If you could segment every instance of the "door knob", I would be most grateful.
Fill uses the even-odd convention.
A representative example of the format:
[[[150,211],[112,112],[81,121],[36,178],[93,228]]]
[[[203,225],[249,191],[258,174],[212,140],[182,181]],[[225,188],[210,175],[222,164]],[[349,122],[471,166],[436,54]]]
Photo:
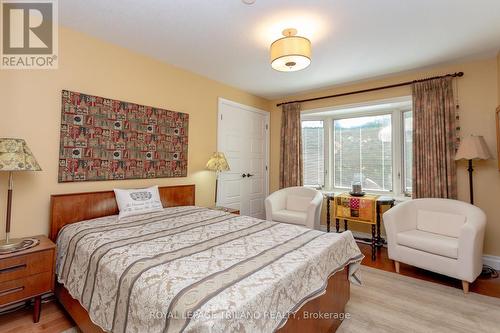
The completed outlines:
[[[247,177],[251,177],[255,175],[253,175],[248,173],[246,175]]]
[[[244,178],[248,176],[246,174],[242,174],[243,179]]]

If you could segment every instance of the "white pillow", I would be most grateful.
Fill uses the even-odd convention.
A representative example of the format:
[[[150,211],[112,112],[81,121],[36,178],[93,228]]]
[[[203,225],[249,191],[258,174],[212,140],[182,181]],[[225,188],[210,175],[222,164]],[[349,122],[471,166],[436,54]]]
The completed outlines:
[[[119,218],[153,212],[160,211],[163,209],[158,189],[158,185],[143,189],[114,189],[115,195],[119,210]]]

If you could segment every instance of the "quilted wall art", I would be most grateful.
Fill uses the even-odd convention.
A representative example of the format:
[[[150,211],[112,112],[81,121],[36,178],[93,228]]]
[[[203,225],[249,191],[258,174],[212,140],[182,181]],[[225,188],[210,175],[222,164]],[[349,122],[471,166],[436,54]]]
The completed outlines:
[[[60,182],[93,181],[176,177],[187,177],[188,137],[189,114],[182,113],[95,96],[62,90],[62,110],[60,140],[59,169],[58,178]]]

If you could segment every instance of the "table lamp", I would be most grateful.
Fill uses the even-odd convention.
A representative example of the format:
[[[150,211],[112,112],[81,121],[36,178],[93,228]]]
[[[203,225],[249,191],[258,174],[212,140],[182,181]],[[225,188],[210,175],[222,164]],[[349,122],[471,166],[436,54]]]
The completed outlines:
[[[0,242],[0,253],[5,253],[14,252],[29,248],[37,245],[39,241],[37,239],[31,238],[10,239],[11,216],[13,184],[13,172],[18,171],[40,171],[41,169],[38,163],[23,139],[7,138],[0,138],[0,172],[9,172],[8,183],[7,209],[6,218],[6,239],[1,241]]]
[[[207,163],[206,166],[207,169],[216,172],[216,176],[215,197],[215,202],[217,205],[217,193],[218,183],[219,173],[223,171],[230,171],[230,168],[224,153],[220,152],[215,152],[211,157]]]
[[[486,160],[492,158],[488,148],[483,136],[478,136],[472,135],[464,138],[461,142],[458,150],[455,157],[455,160],[459,160],[463,159],[468,160],[469,183],[470,191],[470,203],[474,205],[473,184],[473,160]]]

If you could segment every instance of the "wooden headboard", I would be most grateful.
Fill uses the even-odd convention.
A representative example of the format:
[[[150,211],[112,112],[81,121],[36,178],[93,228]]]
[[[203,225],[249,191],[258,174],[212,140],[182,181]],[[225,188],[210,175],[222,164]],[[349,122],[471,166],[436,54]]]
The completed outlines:
[[[64,226],[68,224],[100,217],[118,214],[118,208],[113,191],[102,191],[100,192],[92,192],[51,195],[50,221],[51,221],[49,237],[52,241],[56,240],[59,230]],[[181,185],[177,186],[159,187],[159,191],[163,207],[186,206],[195,204],[195,185]]]

